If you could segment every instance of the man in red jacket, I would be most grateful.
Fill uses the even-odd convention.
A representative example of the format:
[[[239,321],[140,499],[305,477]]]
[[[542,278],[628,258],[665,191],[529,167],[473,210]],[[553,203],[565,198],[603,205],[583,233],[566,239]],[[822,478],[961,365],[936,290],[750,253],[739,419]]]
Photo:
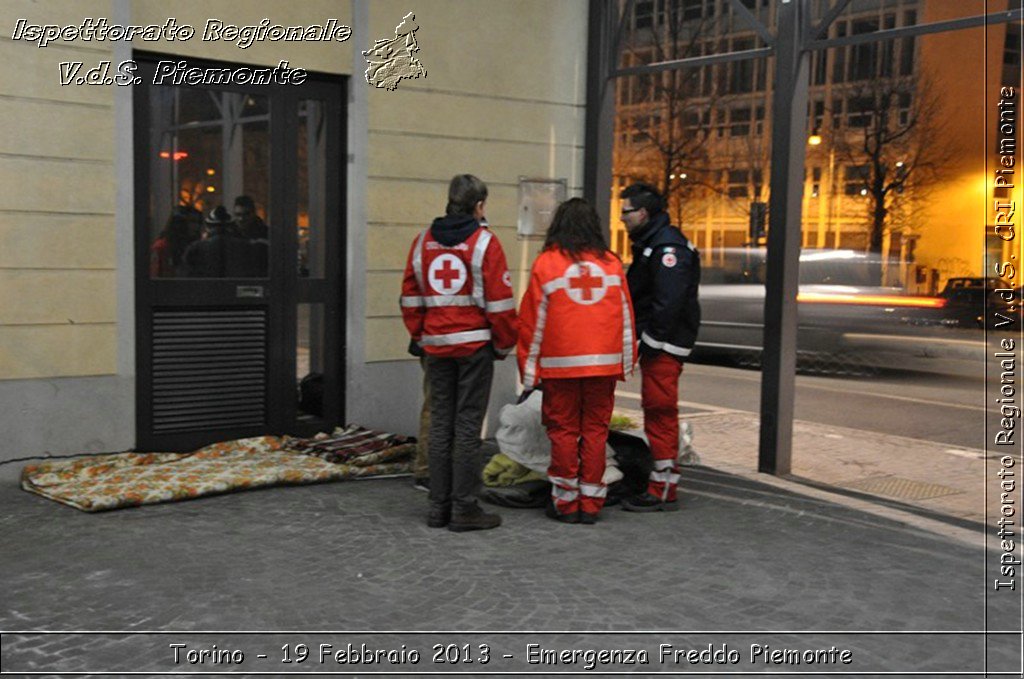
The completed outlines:
[[[501,245],[489,230],[482,226],[488,187],[472,174],[455,176],[450,183],[446,213],[415,239],[408,255],[401,300],[403,318],[412,340],[413,350],[425,352],[431,402],[428,451],[430,475],[428,527],[446,527],[455,532],[494,528],[501,524],[500,516],[485,513],[476,502],[481,479],[480,434],[488,403],[493,373],[493,360],[504,358],[516,343],[516,316],[511,279]]]

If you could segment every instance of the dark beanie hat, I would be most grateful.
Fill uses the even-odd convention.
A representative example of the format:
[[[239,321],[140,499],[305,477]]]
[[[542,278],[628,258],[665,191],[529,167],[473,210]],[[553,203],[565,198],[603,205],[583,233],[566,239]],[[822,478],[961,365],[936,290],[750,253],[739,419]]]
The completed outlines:
[[[233,220],[232,216],[223,205],[219,205],[213,209],[205,216],[205,223],[208,225],[215,225],[213,226],[231,224]]]

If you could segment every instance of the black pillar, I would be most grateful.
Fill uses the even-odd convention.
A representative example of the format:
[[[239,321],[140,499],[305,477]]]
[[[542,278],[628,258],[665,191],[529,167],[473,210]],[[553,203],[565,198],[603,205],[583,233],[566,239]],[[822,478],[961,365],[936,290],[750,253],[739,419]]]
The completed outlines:
[[[606,237],[610,236],[610,191],[612,179],[612,154],[615,107],[614,103],[615,81],[609,77],[616,69],[617,54],[612,53],[616,44],[615,36],[618,20],[617,3],[610,0],[590,0],[588,20],[588,47],[584,166],[584,198],[594,206],[600,218]]]
[[[775,57],[773,107],[772,150],[766,284],[763,369],[762,373],[759,471],[778,475],[790,473],[795,389],[798,273],[801,231],[801,205],[806,137],[808,87],[808,56],[803,47],[805,14],[808,8],[804,0],[781,0],[778,7],[778,32]]]

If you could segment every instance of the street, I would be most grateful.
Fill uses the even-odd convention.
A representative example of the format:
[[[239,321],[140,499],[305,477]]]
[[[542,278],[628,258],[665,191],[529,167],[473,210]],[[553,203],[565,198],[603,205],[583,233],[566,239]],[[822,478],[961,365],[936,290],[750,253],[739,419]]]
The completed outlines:
[[[985,440],[984,419],[985,408],[983,367],[979,363],[977,376],[893,371],[884,371],[877,375],[852,377],[797,375],[796,419],[930,441],[952,446],[981,449]],[[759,413],[761,376],[760,371],[715,365],[687,363],[681,380],[680,393],[683,414],[725,410]],[[640,378],[635,375],[617,389],[616,408],[626,410],[640,410]]]

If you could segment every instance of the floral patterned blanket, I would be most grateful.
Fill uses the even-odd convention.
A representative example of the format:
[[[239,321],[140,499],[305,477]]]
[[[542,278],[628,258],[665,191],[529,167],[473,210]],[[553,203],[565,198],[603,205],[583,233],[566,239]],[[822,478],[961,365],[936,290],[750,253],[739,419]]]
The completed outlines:
[[[313,439],[266,436],[216,443],[190,453],[120,453],[59,460],[28,465],[22,470],[22,489],[84,511],[93,512],[158,503],[184,500],[235,491],[281,485],[318,483],[345,479],[408,473],[415,444],[409,439],[351,427]],[[359,450],[330,462],[317,455],[321,448],[338,439],[341,448],[348,439],[359,444]],[[369,438],[375,445],[365,445]]]

